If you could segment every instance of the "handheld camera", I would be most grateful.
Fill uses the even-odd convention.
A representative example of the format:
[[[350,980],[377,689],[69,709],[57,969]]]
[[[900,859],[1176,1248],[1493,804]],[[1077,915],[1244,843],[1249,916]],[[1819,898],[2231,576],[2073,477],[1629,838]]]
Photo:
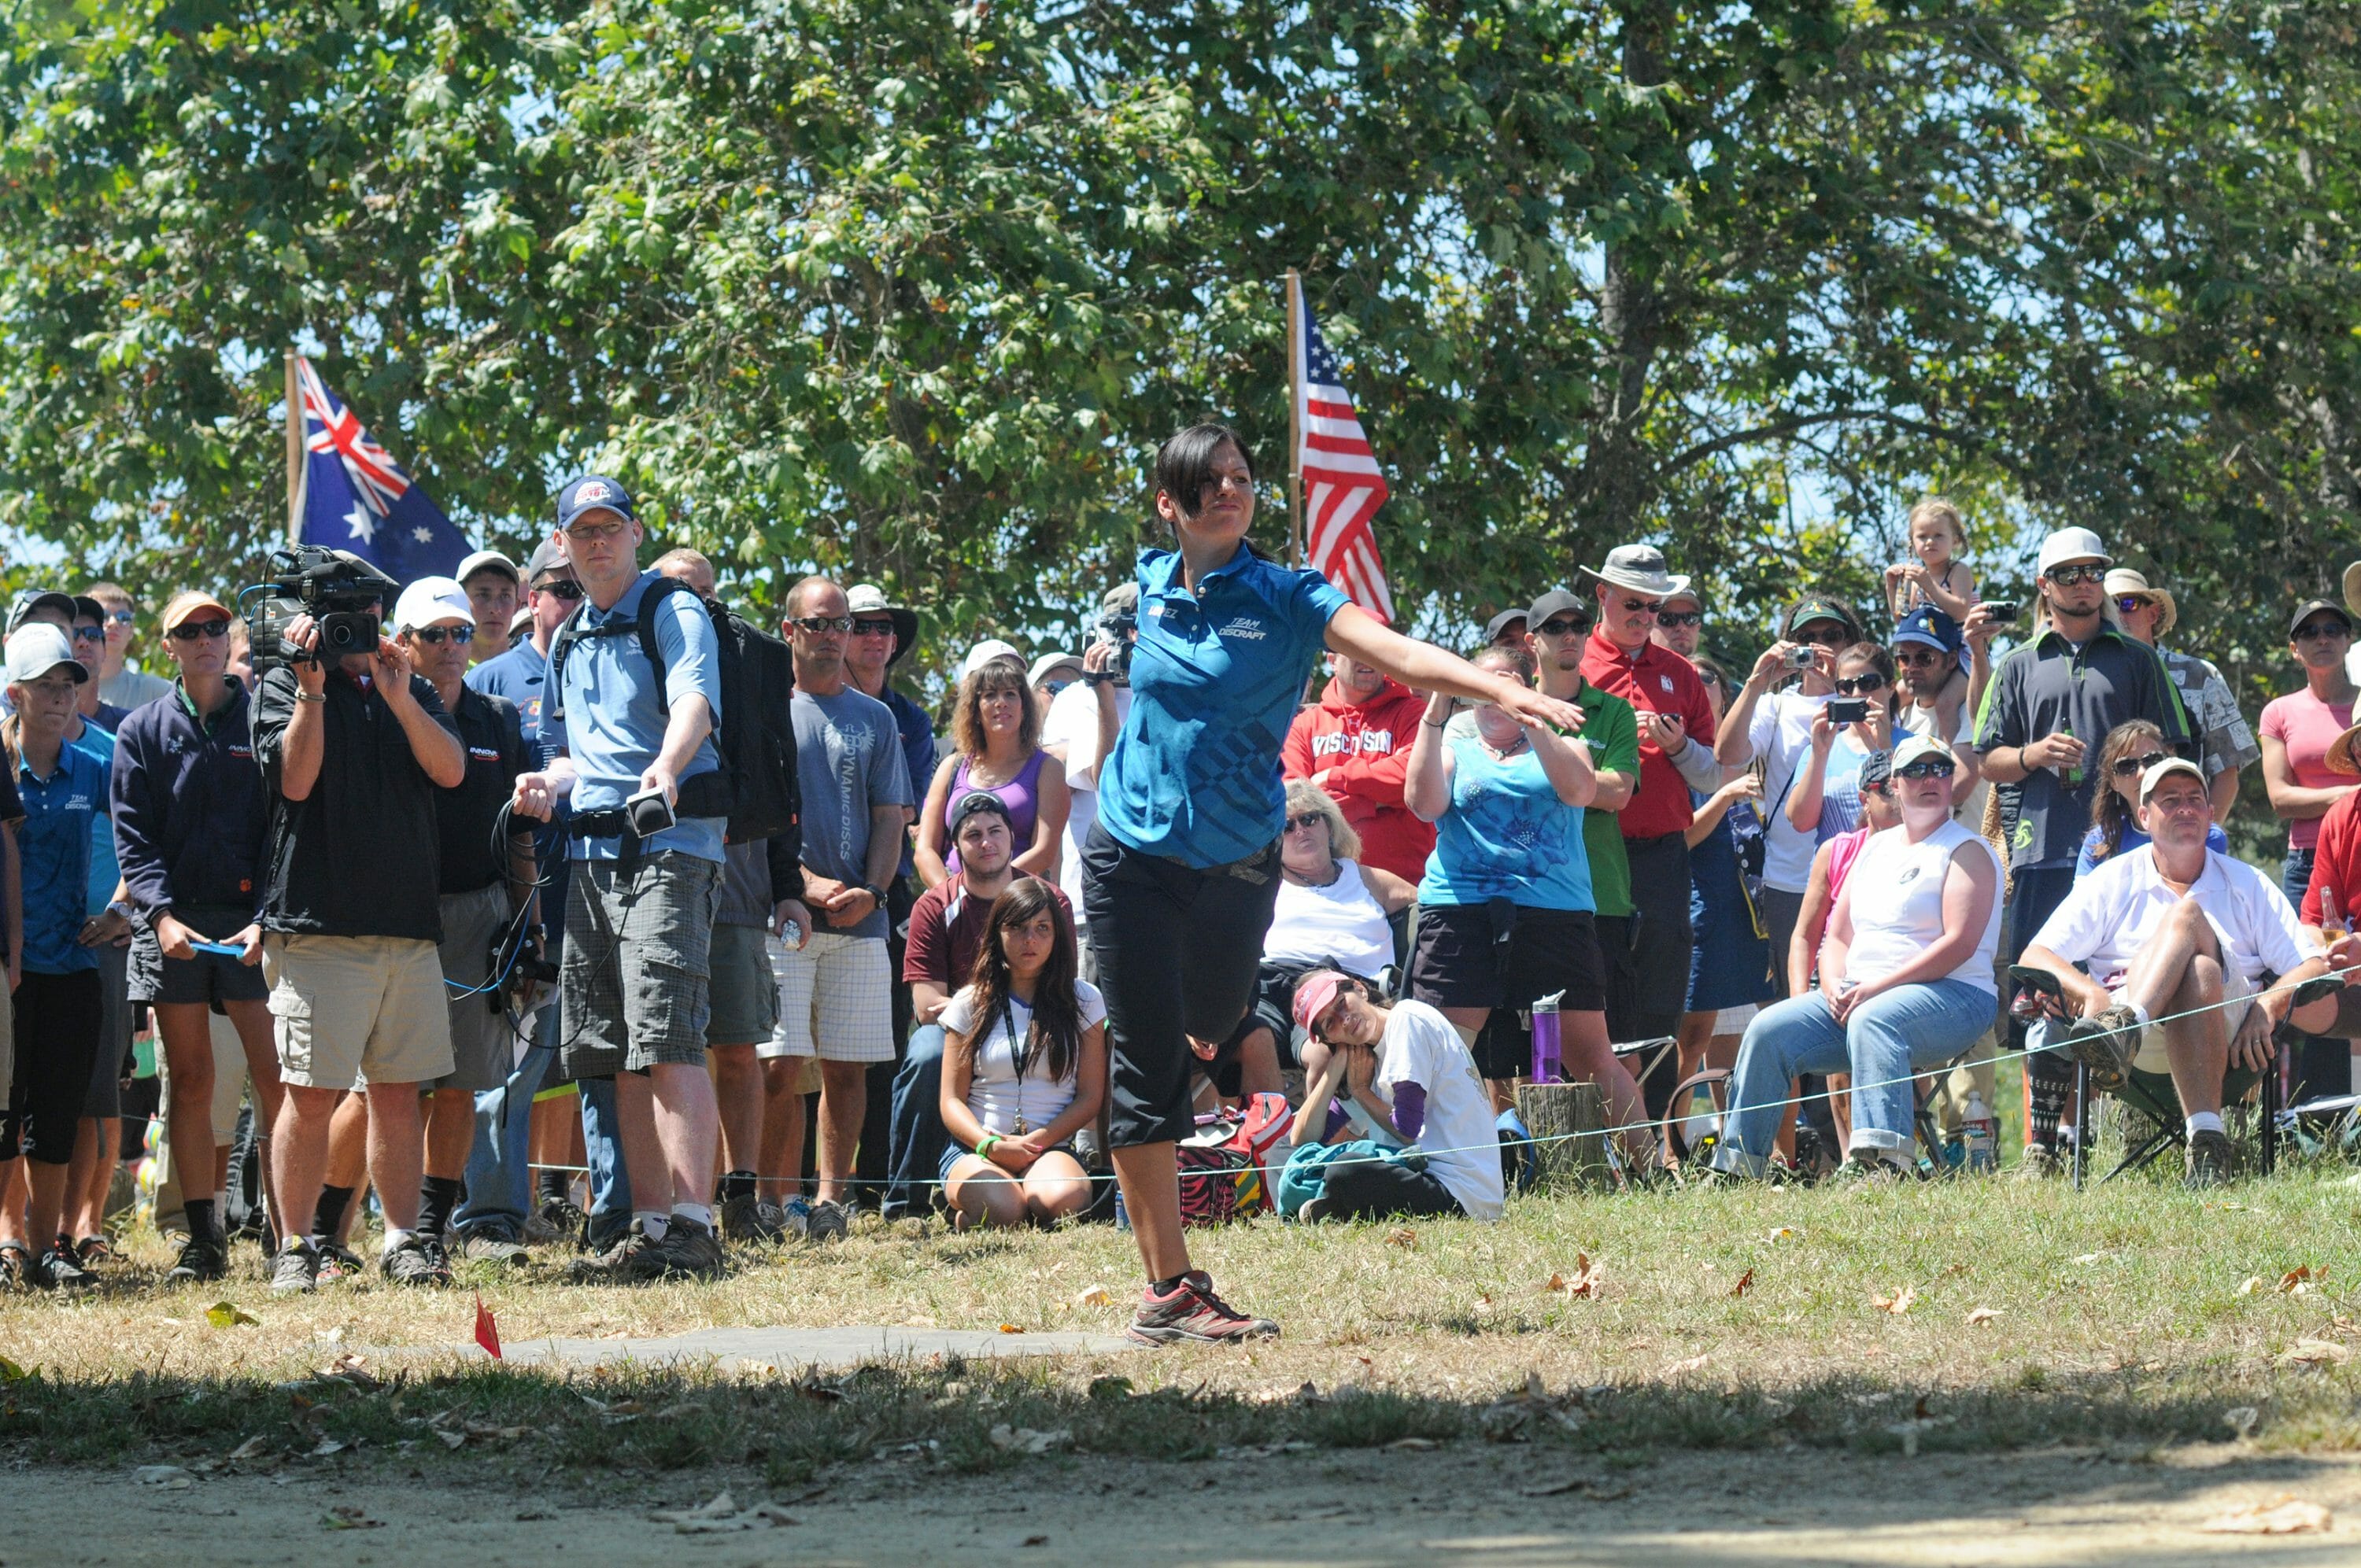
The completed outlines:
[[[381,634],[378,607],[399,592],[399,585],[376,567],[352,554],[312,545],[298,545],[273,552],[270,560],[274,575],[266,586],[267,595],[251,619],[251,658],[258,676],[280,665],[313,661],[331,662],[348,654],[375,652]],[[287,643],[284,632],[292,620],[309,614],[319,630],[316,655]]]

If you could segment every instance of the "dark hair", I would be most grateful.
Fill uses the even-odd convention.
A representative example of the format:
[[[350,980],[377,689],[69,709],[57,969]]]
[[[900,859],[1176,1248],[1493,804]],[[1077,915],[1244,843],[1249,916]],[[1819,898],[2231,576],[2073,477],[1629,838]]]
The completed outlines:
[[[1709,656],[1699,654],[1691,661],[1701,679],[1709,683],[1719,691],[1726,702],[1736,692],[1729,673],[1718,662]]]
[[[2149,720],[2135,718],[2115,726],[2106,735],[2100,749],[2095,774],[2099,786],[2093,793],[2092,821],[2099,835],[2099,843],[2093,852],[2094,864],[2118,852],[2132,807],[2113,786],[2113,770],[2117,760],[2135,755],[2146,745],[2163,746],[2164,739],[2159,727]]]
[[[1862,640],[1837,652],[1835,662],[1839,665],[1849,661],[1865,661],[1882,675],[1885,683],[1884,693],[1889,718],[1898,715],[1901,696],[1897,682],[1896,667],[1891,651],[1883,644]]]
[[[1257,473],[1252,451],[1241,436],[1226,425],[1209,422],[1191,425],[1169,439],[1159,447],[1154,467],[1155,488],[1171,497],[1184,516],[1193,518],[1202,508],[1203,490],[1211,481],[1213,458],[1223,444],[1235,446],[1252,478]]]
[[[1006,929],[1028,923],[1046,909],[1053,915],[1055,935],[1051,953],[1036,982],[1027,1049],[1047,1041],[1046,1071],[1052,1081],[1061,1081],[1076,1070],[1083,1029],[1076,992],[1079,965],[1076,936],[1071,920],[1051,885],[1029,874],[1016,878],[995,898],[970,978],[975,1023],[965,1047],[971,1054],[1010,993],[1011,973],[1002,940]]]
[[[989,659],[961,678],[957,686],[951,729],[955,749],[972,762],[983,757],[987,742],[981,710],[982,700],[988,692],[1003,689],[1013,691],[1020,697],[1022,709],[1016,739],[1021,752],[1028,758],[1038,749],[1039,714],[1028,690],[1024,665],[1013,657],[1003,655]]]

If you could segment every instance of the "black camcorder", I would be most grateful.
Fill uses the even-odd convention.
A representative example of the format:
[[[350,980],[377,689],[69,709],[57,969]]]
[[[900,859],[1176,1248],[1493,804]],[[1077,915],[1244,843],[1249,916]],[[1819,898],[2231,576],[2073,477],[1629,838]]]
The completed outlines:
[[[345,655],[375,652],[381,637],[379,609],[399,592],[399,585],[374,565],[349,554],[312,545],[297,545],[271,553],[272,577],[263,587],[267,594],[251,618],[251,662],[258,676],[272,668],[313,660],[315,656],[286,642],[286,628],[300,616],[312,616],[318,630],[317,659],[329,663]]]

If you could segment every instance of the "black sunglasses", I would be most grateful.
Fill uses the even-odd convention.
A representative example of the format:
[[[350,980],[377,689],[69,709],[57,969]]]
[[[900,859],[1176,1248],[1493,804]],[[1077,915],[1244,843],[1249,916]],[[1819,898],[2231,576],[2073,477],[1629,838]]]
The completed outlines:
[[[170,630],[168,635],[176,641],[192,641],[205,638],[224,637],[228,633],[230,623],[226,619],[214,618],[202,620],[184,621]]]
[[[2351,636],[2352,628],[2342,620],[2332,619],[2310,621],[2296,630],[2291,641],[2325,641],[2339,636]]]
[[[584,597],[584,590],[578,580],[571,577],[547,579],[537,586],[534,591],[548,593],[564,601],[577,601]]]
[[[2061,586],[2074,586],[2083,584],[2103,582],[2107,568],[2098,565],[2080,565],[2056,567],[2045,574],[2050,582]]]
[[[1538,630],[1539,635],[1551,638],[1557,638],[1577,634],[1587,634],[1591,624],[1588,620],[1566,618],[1554,618],[1542,625]]]
[[[1955,771],[1955,764],[1948,760],[1938,758],[1921,758],[1895,771],[1894,776],[1905,779],[1919,780],[1950,776]]]
[[[96,626],[90,627],[77,626],[72,629],[73,640],[86,641],[103,641],[105,636],[104,628]]]
[[[2114,776],[2127,778],[2139,775],[2151,766],[2169,760],[2171,754],[2159,750],[2138,756],[2119,758],[2113,765]]]
[[[1701,625],[1703,617],[1700,611],[1678,612],[1660,609],[1656,616],[1658,625],[1664,628],[1689,627]]]
[[[454,627],[412,628],[410,634],[420,642],[432,646],[439,646],[447,640],[456,644],[464,646],[472,643],[477,630],[471,624]]]
[[[811,616],[795,619],[791,624],[807,632],[816,634],[827,631],[848,632],[853,628],[853,618],[849,615],[832,617]]]
[[[1833,684],[1838,694],[1849,696],[1864,696],[1872,695],[1883,689],[1888,682],[1883,674],[1872,671],[1853,677],[1837,678]]]
[[[870,619],[855,618],[851,623],[851,630],[856,636],[893,634],[896,629],[892,619]]]
[[[1284,827],[1290,830],[1325,825],[1327,820],[1324,815],[1315,811],[1289,817]]]

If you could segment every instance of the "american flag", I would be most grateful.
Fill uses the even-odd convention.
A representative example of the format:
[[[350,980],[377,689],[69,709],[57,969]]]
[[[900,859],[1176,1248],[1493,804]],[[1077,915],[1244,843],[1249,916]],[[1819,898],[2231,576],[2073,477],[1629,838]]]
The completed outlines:
[[[1389,625],[1393,618],[1392,600],[1369,521],[1390,493],[1307,300],[1301,304],[1300,363],[1295,367],[1296,425],[1301,444],[1296,456],[1304,489],[1304,511],[1309,563],[1355,602]]]

